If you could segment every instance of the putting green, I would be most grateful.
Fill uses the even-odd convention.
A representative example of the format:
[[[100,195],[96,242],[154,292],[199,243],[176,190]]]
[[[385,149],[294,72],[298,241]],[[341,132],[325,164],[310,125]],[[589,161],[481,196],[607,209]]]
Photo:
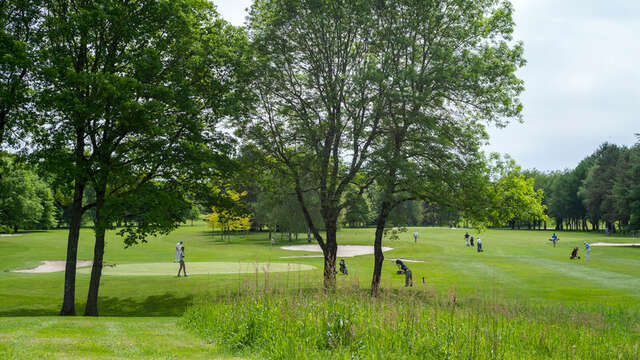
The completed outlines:
[[[303,271],[315,269],[315,267],[310,265],[291,263],[246,263],[224,262],[186,262],[186,270],[188,275],[205,274],[225,274],[277,272]],[[130,276],[164,276],[168,275],[175,276],[180,265],[173,263],[134,263],[132,264],[117,264],[116,266],[103,268],[103,275]],[[77,273],[89,274],[91,271],[91,267],[78,269]]]

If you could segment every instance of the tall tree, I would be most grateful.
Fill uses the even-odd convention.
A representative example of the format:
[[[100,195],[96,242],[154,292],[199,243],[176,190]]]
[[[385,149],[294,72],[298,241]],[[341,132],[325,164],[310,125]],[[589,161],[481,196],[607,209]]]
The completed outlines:
[[[244,38],[242,32],[219,20],[210,3],[198,0],[168,1],[151,0],[131,2],[103,0],[77,3],[72,6],[66,2],[47,1],[49,15],[46,20],[48,68],[45,72],[45,79],[49,85],[42,96],[43,107],[51,113],[50,122],[36,138],[41,151],[61,179],[73,179],[75,184],[68,249],[65,292],[62,314],[73,314],[77,231],[81,214],[91,208],[95,211],[95,236],[94,259],[85,315],[98,315],[97,302],[101,274],[105,232],[114,220],[122,217],[123,207],[109,205],[119,202],[118,198],[128,198],[141,189],[164,191],[168,187],[178,192],[181,183],[214,175],[224,163],[229,148],[215,129],[215,122],[235,108],[243,90],[236,88],[236,65],[242,63]],[[167,230],[165,219],[155,218],[141,234],[150,233],[155,225]],[[82,204],[83,192],[88,185],[95,193],[94,201]],[[157,179],[162,179],[156,186],[150,185]]]
[[[629,216],[623,220],[628,221],[627,230],[640,230],[640,144],[637,144],[626,152],[625,161],[618,168],[618,174],[615,182],[614,189],[617,205],[621,214]]]
[[[473,185],[465,176],[477,175],[471,169],[480,169],[482,161],[478,155],[480,143],[487,138],[481,121],[504,125],[508,118],[518,118],[521,108],[518,96],[523,89],[522,81],[516,77],[515,71],[524,64],[521,45],[512,41],[513,24],[511,3],[501,1],[453,0],[449,1],[394,0],[378,4],[374,17],[377,21],[374,55],[379,58],[383,77],[379,77],[384,113],[379,136],[374,143],[377,153],[368,167],[377,177],[382,199],[378,212],[376,224],[374,269],[372,279],[372,293],[377,294],[384,256],[381,245],[385,224],[393,208],[406,201],[418,198],[427,200],[431,203],[454,203],[463,197],[463,189]]]
[[[587,210],[592,223],[604,220],[610,231],[615,232],[615,222],[619,217],[615,203],[615,196],[613,190],[614,184],[616,177],[617,163],[621,153],[621,148],[616,145],[606,143],[601,145],[597,152],[594,154],[595,158],[593,165],[589,170],[579,191],[579,193]]]
[[[351,184],[365,188],[369,180],[356,176],[371,154],[371,143],[377,134],[381,115],[378,96],[382,91],[372,79],[379,71],[376,67],[377,60],[371,53],[372,39],[376,24],[372,14],[375,2],[364,1],[276,0],[257,0],[250,11],[249,30],[258,58],[263,60],[263,72],[255,86],[261,99],[253,117],[247,118],[242,128],[247,136],[286,169],[286,175],[294,185],[295,192],[310,230],[323,251],[325,288],[333,288],[335,284],[338,221],[342,210],[348,205],[343,196]],[[317,222],[313,219],[305,193],[316,192],[326,233],[322,237]]]

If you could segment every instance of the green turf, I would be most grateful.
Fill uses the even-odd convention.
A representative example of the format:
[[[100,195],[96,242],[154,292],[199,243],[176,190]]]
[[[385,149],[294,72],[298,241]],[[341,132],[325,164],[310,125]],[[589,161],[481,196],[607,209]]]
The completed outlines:
[[[212,275],[219,274],[251,274],[268,272],[272,273],[281,272],[287,272],[311,270],[315,269],[315,266],[301,264],[289,263],[261,263],[203,262],[189,262],[187,268],[187,275],[206,274]],[[104,267],[102,275],[111,276],[175,276],[177,272],[177,265],[172,263],[135,263]],[[88,274],[91,272],[91,268],[83,268],[76,271],[79,273]]]
[[[611,308],[640,308],[640,247],[592,247],[590,261],[570,261],[569,254],[574,245],[580,247],[580,256],[584,255],[583,241],[632,242],[637,239],[605,236],[600,234],[559,232],[560,241],[555,249],[547,239],[553,231],[525,231],[489,230],[481,234],[486,252],[480,253],[464,245],[464,229],[430,228],[409,228],[398,241],[385,240],[384,245],[395,249],[385,253],[386,258],[404,258],[426,261],[422,263],[409,263],[416,285],[411,291],[429,291],[445,294],[455,288],[460,297],[479,295],[512,302],[559,306],[596,305]],[[101,284],[99,304],[100,315],[122,317],[109,319],[113,326],[132,336],[144,338],[144,328],[167,323],[167,316],[180,316],[194,298],[214,297],[258,286],[266,281],[280,284],[280,288],[318,288],[322,282],[322,258],[298,258],[294,262],[315,267],[308,271],[272,273],[195,274],[186,279],[169,276],[136,276],[131,272],[126,276],[104,276]],[[1,332],[10,338],[19,338],[35,354],[45,352],[53,334],[32,329],[42,318],[58,327],[68,328],[68,337],[97,341],[79,327],[64,325],[71,320],[47,317],[57,314],[62,301],[64,273],[33,274],[8,272],[14,269],[34,268],[43,260],[65,260],[67,231],[57,230],[45,232],[32,232],[13,237],[0,237],[0,302]],[[177,273],[177,265],[172,263],[175,244],[180,240],[184,240],[187,256],[187,271],[191,272],[198,262],[255,263],[269,263],[273,266],[284,266],[293,260],[281,257],[303,255],[301,252],[281,250],[279,245],[289,245],[288,240],[281,241],[275,246],[270,244],[266,233],[232,236],[230,242],[223,242],[202,225],[182,227],[168,236],[150,239],[148,243],[126,249],[114,232],[107,233],[105,258],[106,264],[117,264],[114,268],[105,267],[105,274],[130,267],[149,268],[154,263],[164,263]],[[370,282],[373,260],[372,254],[346,259],[350,273],[349,277],[339,277],[339,282],[345,286],[366,288]],[[338,233],[339,244],[372,244],[375,229],[346,229]],[[89,278],[88,269],[79,269],[77,279],[76,301],[78,313],[82,313],[86,297]],[[402,288],[404,279],[396,273],[392,263],[384,262],[382,288]],[[90,261],[93,253],[92,230],[82,229],[77,258]],[[126,357],[96,349],[91,356]],[[62,349],[54,347],[50,350],[61,357],[74,357]],[[145,317],[138,330],[133,324],[138,320],[125,317]],[[8,350],[6,336],[1,341],[5,351],[17,351],[14,345]],[[102,319],[81,319],[85,324],[100,323]],[[418,243],[414,244],[412,234],[415,229],[420,233]],[[306,234],[300,234],[299,244],[306,243]],[[21,316],[36,316],[31,323]]]

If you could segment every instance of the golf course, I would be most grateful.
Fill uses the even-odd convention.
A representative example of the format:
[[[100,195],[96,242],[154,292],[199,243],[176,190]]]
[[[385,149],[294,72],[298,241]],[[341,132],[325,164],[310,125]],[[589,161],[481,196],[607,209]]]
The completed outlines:
[[[637,118],[640,70],[637,64],[640,1],[439,0],[1,0],[0,5],[0,360],[45,359],[457,360],[598,359],[640,360],[640,131]]]
[[[219,316],[214,310],[237,315],[232,321],[241,327],[244,317],[240,312],[250,310],[255,301],[290,301],[292,297],[309,299],[307,306],[329,306],[312,302],[321,300],[322,258],[305,257],[288,258],[315,253],[283,250],[282,246],[307,244],[303,235],[297,243],[281,242],[271,245],[267,233],[238,234],[223,242],[213,237],[209,228],[202,224],[182,227],[168,236],[149,239],[149,243],[127,248],[114,233],[108,232],[103,283],[99,301],[102,317],[68,319],[57,316],[63,293],[64,271],[44,273],[19,273],[12,270],[35,268],[43,261],[64,259],[66,231],[27,232],[0,238],[0,359],[110,358],[244,358],[277,357],[250,346],[238,347],[215,335],[216,331],[203,329],[207,325],[204,314]],[[621,358],[632,359],[640,357],[640,247],[593,247],[590,260],[569,260],[570,250],[586,241],[631,242],[635,239],[587,233],[559,233],[560,241],[555,249],[547,239],[550,232],[532,231],[489,230],[482,233],[484,253],[464,245],[464,234],[471,229],[410,228],[396,240],[387,240],[385,257],[422,261],[407,263],[413,273],[414,287],[404,288],[404,276],[397,274],[393,261],[385,261],[382,280],[382,295],[377,301],[390,303],[392,308],[427,312],[426,327],[448,321],[462,330],[473,321],[476,333],[453,332],[446,335],[450,344],[435,345],[442,335],[425,333],[423,341],[434,346],[423,357],[436,358],[454,344],[474,344],[481,352],[485,342],[496,341],[497,358],[581,358],[587,353],[603,359],[615,353]],[[343,300],[340,313],[352,311],[353,322],[357,322],[358,311],[370,311],[368,294],[373,254],[345,258],[350,275],[338,275],[337,298]],[[356,332],[338,345],[308,353],[284,353],[281,358],[321,358],[330,354],[338,358],[360,334]],[[339,245],[370,245],[374,229],[345,229],[338,232]],[[509,329],[515,334],[533,337],[546,333],[545,339],[535,338],[536,343],[544,344],[545,352],[525,342],[520,343],[507,333],[492,340],[482,328]],[[184,241],[188,277],[176,277],[178,265],[173,263],[174,246],[180,240]],[[78,252],[79,260],[91,259],[91,229],[83,229]],[[86,292],[89,279],[87,267],[77,270],[77,291],[80,296]],[[288,304],[289,312],[306,311],[302,304]],[[394,338],[404,338],[403,333],[394,333],[380,339],[392,343]],[[474,313],[487,307],[488,313],[476,319]],[[420,233],[419,241],[415,244],[411,235],[414,230]],[[285,337],[288,332],[265,328],[264,332],[275,331]],[[400,324],[389,322],[385,326],[402,328]],[[222,318],[216,318],[216,326],[222,326]],[[82,312],[83,300],[75,305]],[[263,296],[276,293],[272,300]]]

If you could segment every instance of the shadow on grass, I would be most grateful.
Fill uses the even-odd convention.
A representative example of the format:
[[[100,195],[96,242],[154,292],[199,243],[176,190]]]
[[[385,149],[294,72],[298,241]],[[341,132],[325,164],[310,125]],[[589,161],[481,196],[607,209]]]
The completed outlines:
[[[171,293],[164,293],[166,294],[150,296],[144,299],[132,298],[102,297],[99,298],[98,308],[100,316],[146,317],[175,316],[181,316],[185,310],[187,306],[193,302],[193,296],[189,295],[181,297]],[[29,316],[57,316],[59,310],[31,308],[18,308],[5,311],[0,311],[0,317]],[[84,312],[84,303],[80,304],[76,304],[76,314],[81,316]]]

